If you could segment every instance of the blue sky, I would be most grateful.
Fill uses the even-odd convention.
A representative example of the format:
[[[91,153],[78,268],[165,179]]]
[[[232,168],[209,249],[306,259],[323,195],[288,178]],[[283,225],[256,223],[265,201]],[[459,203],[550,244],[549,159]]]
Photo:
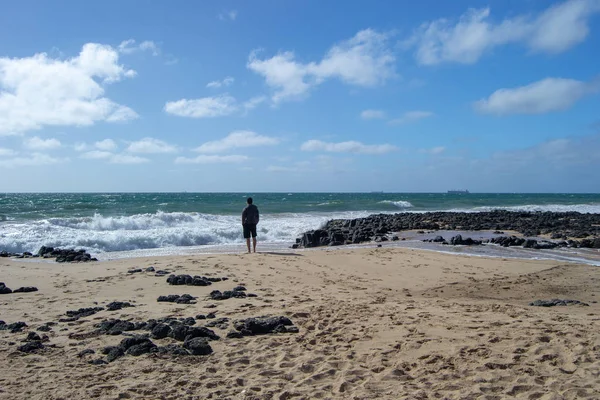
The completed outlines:
[[[600,0],[389,1],[302,1],[137,2],[23,1],[2,4],[0,14],[0,190],[8,192],[59,191],[362,191],[433,192],[456,188],[485,192],[598,192],[600,160]]]

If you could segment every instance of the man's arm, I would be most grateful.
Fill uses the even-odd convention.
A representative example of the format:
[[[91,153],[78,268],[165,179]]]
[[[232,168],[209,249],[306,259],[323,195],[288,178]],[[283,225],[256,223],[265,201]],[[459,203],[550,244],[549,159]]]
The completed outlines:
[[[258,223],[260,218],[259,217],[259,211],[257,206],[256,211],[256,215],[257,213],[256,218],[256,222]]]
[[[245,207],[242,213],[242,221],[241,219],[242,225],[243,225],[246,218],[246,214],[247,210]]]

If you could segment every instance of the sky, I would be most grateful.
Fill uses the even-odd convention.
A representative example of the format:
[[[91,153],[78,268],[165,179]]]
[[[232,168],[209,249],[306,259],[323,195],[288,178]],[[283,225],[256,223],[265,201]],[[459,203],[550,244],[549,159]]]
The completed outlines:
[[[600,181],[600,0],[376,1],[191,1],[169,2],[113,1],[19,1],[0,4],[0,192],[444,192],[450,189],[467,189],[473,192],[599,192]]]

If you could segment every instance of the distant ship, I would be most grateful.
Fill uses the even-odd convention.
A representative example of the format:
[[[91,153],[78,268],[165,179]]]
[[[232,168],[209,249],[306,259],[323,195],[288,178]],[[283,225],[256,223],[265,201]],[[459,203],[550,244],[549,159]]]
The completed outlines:
[[[467,190],[448,190],[447,193],[450,194],[469,194],[469,191]]]

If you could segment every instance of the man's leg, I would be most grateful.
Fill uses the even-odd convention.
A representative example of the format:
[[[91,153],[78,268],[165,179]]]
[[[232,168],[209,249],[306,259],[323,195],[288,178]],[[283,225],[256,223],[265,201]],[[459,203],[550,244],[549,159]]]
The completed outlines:
[[[253,248],[255,254],[256,251],[256,247],[257,241],[256,237],[251,238],[253,239]],[[249,248],[249,243],[248,246]]]
[[[248,251],[248,253],[251,253],[250,240],[250,238],[246,238],[247,247]]]

